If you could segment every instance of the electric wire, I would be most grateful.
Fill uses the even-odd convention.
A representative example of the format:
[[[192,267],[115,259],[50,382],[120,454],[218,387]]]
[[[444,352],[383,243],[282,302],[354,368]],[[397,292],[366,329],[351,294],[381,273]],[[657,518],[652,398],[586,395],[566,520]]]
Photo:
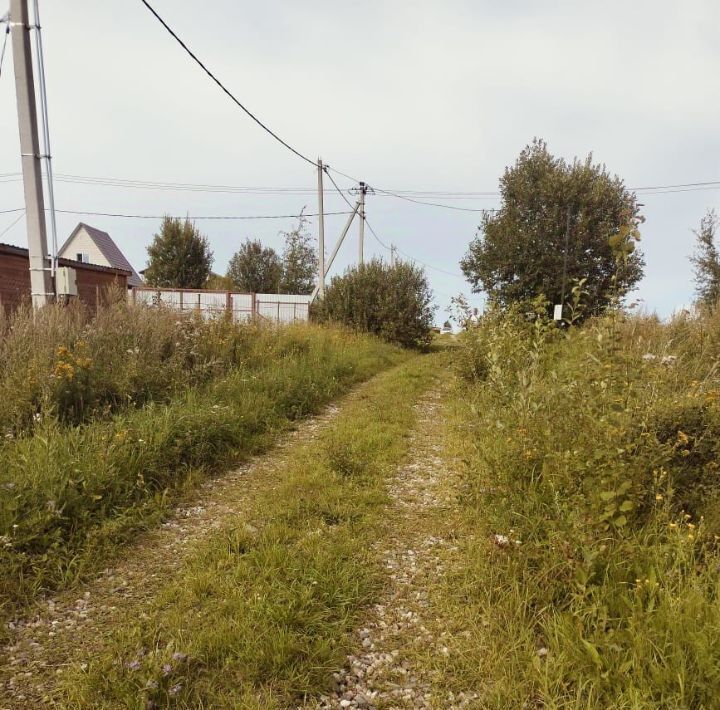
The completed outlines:
[[[310,218],[319,216],[319,213],[303,213],[272,215],[199,215],[195,216],[189,215],[179,216],[104,212],[80,210],[68,210],[56,209],[56,212],[66,214],[113,217],[140,219],[162,219],[168,216],[173,219],[210,220],[226,220],[230,221],[241,220],[262,220],[285,219],[296,219],[304,216]],[[14,208],[6,210],[0,210],[0,214],[24,212],[26,208]],[[334,216],[351,214],[347,211],[324,212],[324,216]]]
[[[335,189],[342,198],[350,208],[354,210],[355,206],[348,200],[343,191],[337,184],[333,178],[328,171],[327,165],[326,167],[325,165],[323,170],[330,180]]]
[[[318,192],[314,188],[258,186],[241,186],[167,182],[132,179],[110,178],[59,173],[55,173],[54,181],[94,185],[149,189],[210,192],[246,193],[254,195],[284,195],[291,194],[307,196],[314,195]],[[499,192],[446,191],[438,190],[377,190],[383,196],[406,198],[433,198],[457,200],[495,199],[501,196]],[[667,194],[679,192],[720,189],[720,181],[706,181],[702,182],[627,188],[631,191],[643,194]],[[22,180],[22,172],[0,173],[0,182],[13,182]],[[332,193],[332,189],[326,188],[325,193]],[[344,176],[332,167],[334,172]]]
[[[0,24],[5,23],[6,27],[4,33],[2,48],[0,51],[0,76],[2,76],[2,70],[4,58],[6,50],[8,36],[11,30],[10,24],[8,15],[3,17],[4,18],[0,18]]]
[[[0,239],[11,230],[25,215],[25,210],[23,209],[18,217],[11,222],[9,226],[4,229],[0,234]]]
[[[274,215],[243,215],[239,216],[231,215],[227,216],[221,215],[186,215],[182,216],[160,215],[136,214],[82,211],[84,210],[63,210],[57,209],[57,213],[67,214],[97,216],[138,219],[163,219],[167,217],[174,219],[187,220],[209,220],[220,221],[257,220],[292,219],[298,219],[301,217],[318,217],[319,213],[309,213]],[[346,211],[338,211],[336,212],[324,212],[325,216],[342,215],[346,215],[350,213]]]
[[[185,51],[221,89],[243,112],[265,131],[286,148],[306,162],[317,167],[316,161],[312,160],[304,155],[280,137],[265,124],[242,103],[236,97],[208,68],[192,51],[185,43],[172,29],[151,5],[147,0],[140,0],[143,4]]]

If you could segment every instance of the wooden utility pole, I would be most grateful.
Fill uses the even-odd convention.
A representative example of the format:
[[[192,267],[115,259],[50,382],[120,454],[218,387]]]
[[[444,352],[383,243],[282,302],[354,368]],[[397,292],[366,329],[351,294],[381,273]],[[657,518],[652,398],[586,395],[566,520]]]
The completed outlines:
[[[27,0],[11,0],[10,15],[19,130],[22,161],[22,168],[26,209],[26,219],[32,303],[36,309],[48,304],[54,297],[50,262],[48,254],[40,152],[30,36],[31,28]]]
[[[324,198],[323,175],[323,165],[322,160],[318,158],[317,166],[318,172],[318,283],[319,287],[318,294],[321,299],[324,297],[325,275],[324,216]]]

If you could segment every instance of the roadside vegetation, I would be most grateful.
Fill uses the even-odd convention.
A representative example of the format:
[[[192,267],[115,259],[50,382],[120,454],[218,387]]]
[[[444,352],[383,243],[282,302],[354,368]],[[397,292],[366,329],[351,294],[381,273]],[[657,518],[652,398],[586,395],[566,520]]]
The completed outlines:
[[[432,383],[445,355],[436,354],[418,358],[382,374],[345,403],[339,415],[317,438],[299,449],[248,502],[247,515],[220,529],[193,550],[178,574],[144,607],[141,619],[133,608],[101,638],[94,638],[91,656],[77,648],[76,661],[62,677],[61,700],[73,707],[212,707],[277,708],[295,707],[304,696],[329,690],[332,671],[343,666],[346,653],[355,645],[351,633],[382,586],[384,574],[375,542],[383,535],[383,514],[387,501],[387,479],[407,452],[410,431],[417,417],[416,400]]]
[[[431,328],[435,310],[432,304],[432,294],[425,272],[419,267],[403,261],[391,266],[378,258],[347,270],[343,275],[334,277],[326,290],[324,298],[313,305],[312,318],[318,322],[340,324],[361,332],[372,333],[392,343],[406,347],[419,348],[427,347],[431,340]]]
[[[449,685],[481,689],[482,707],[614,707],[715,707],[720,693],[720,600],[718,596],[720,487],[720,377],[720,313],[682,314],[663,325],[654,317],[628,316],[615,311],[565,332],[546,320],[544,304],[537,304],[535,318],[524,307],[490,311],[463,335],[456,361],[462,381],[455,402],[455,453],[462,464],[464,529],[459,536],[463,560],[451,571],[441,602],[463,621],[444,674]]]
[[[167,310],[136,307],[118,301],[90,322],[81,309],[46,309],[35,315],[22,311],[0,325],[0,396],[3,402],[0,424],[0,618],[17,612],[44,592],[71,584],[78,576],[93,569],[140,528],[153,524],[200,478],[266,448],[295,420],[314,412],[351,385],[408,356],[374,339],[333,328],[238,325],[224,319],[206,321]]]

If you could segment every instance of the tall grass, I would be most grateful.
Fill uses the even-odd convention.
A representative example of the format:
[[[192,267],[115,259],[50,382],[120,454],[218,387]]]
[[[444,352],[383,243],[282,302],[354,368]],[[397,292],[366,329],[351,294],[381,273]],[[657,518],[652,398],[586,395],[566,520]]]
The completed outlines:
[[[447,594],[468,623],[468,634],[455,639],[460,652],[445,673],[481,688],[484,707],[576,707],[599,708],[673,707],[712,708],[720,695],[720,556],[718,552],[720,469],[720,315],[680,316],[665,326],[653,318],[613,315],[562,335],[543,320],[528,321],[518,313],[491,313],[466,336],[457,359],[464,379],[455,407],[457,453],[464,465],[466,529],[462,565],[451,578]]]
[[[369,337],[354,336],[337,329],[302,326],[278,328],[235,325],[225,320],[205,322],[171,313],[116,304],[91,322],[79,312],[48,309],[35,321],[23,314],[7,324],[1,346],[7,357],[0,374],[0,385],[9,403],[4,426],[11,427],[0,448],[0,616],[16,613],[41,593],[69,584],[97,564],[137,530],[158,520],[171,504],[201,477],[263,449],[294,419],[310,414],[351,385],[406,357],[398,350]],[[13,382],[27,384],[14,390]]]
[[[377,596],[383,577],[376,542],[387,500],[386,481],[409,447],[408,433],[416,418],[415,401],[435,378],[441,354],[415,359],[378,377],[342,410],[337,419],[318,438],[295,451],[273,478],[248,501],[246,517],[221,529],[194,549],[175,579],[168,580],[141,617],[132,608],[98,640],[91,659],[79,648],[62,679],[62,700],[71,707],[200,707],[275,708],[296,707],[303,697],[328,690],[332,671],[342,666],[354,639],[349,637],[366,605]]]

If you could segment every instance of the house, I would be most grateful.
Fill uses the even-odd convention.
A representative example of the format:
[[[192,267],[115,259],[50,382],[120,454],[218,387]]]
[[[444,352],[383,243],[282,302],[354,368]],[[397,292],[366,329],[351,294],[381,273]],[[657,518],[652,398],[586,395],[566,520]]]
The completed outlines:
[[[128,287],[140,286],[144,283],[142,279],[119,249],[108,233],[95,228],[83,223],[79,223],[59,250],[58,257],[69,259],[88,264],[103,266],[130,272],[130,276],[127,281]]]
[[[14,310],[25,300],[29,301],[31,292],[28,249],[6,244],[0,244],[0,306],[7,314]],[[123,269],[86,263],[80,263],[76,260],[58,258],[58,267],[70,267],[75,270],[78,299],[95,311],[110,287],[115,286],[127,289],[131,273],[130,269]]]

